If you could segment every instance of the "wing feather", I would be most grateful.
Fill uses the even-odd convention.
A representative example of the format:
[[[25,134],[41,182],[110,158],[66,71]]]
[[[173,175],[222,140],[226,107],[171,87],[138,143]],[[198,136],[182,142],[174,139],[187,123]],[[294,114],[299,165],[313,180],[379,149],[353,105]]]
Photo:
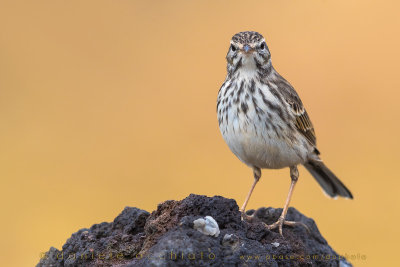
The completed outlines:
[[[299,131],[310,143],[312,145],[316,148],[316,137],[313,125],[309,117],[307,112],[294,88],[278,73],[274,71],[273,79],[270,81],[277,86],[277,89],[285,102],[289,104],[290,108],[290,112],[294,115],[295,120],[294,123],[296,127]]]
[[[313,146],[316,146],[316,138],[314,128],[310,119],[304,107],[301,107],[299,111],[292,112],[295,114],[295,118],[296,118],[295,124],[297,128],[307,139]],[[297,109],[299,107],[295,107],[291,106],[293,111]]]

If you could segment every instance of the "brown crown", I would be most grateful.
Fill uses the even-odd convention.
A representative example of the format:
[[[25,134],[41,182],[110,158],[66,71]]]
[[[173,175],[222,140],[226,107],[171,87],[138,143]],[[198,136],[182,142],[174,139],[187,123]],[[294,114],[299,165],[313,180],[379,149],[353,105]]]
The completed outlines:
[[[260,34],[258,32],[250,31],[246,31],[244,32],[240,32],[236,34],[232,37],[232,41],[236,43],[244,44],[248,44],[255,43],[259,42],[265,38]]]

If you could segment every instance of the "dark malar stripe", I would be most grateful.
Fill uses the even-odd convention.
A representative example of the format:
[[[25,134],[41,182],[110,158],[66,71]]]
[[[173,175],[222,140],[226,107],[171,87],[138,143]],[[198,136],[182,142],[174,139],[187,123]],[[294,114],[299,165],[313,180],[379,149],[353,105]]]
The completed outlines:
[[[233,70],[232,74],[235,74],[237,71],[242,65],[242,58],[240,58],[239,62],[236,64]]]
[[[231,58],[232,62],[235,58],[236,60],[236,58],[238,55],[239,54],[234,54]]]
[[[255,64],[257,68],[257,70],[259,77],[263,78],[267,76],[271,73],[272,69],[272,67],[270,63],[268,63],[269,58],[266,62],[264,56],[263,58],[265,63],[263,64],[255,58],[254,57]]]
[[[262,69],[262,65],[260,61],[259,62],[257,58],[254,58],[254,61],[256,66],[258,70],[262,71],[263,67]]]
[[[267,54],[260,54],[260,55],[264,60],[265,64],[266,63],[270,60],[271,56],[269,53]]]

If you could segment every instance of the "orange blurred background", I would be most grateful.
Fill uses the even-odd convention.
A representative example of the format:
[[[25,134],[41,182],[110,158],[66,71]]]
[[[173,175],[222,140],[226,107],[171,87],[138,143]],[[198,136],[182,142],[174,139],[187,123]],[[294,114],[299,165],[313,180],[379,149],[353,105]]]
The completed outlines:
[[[216,117],[216,95],[226,75],[225,57],[231,36],[240,30],[256,30],[264,35],[271,51],[274,66],[298,91],[315,126],[322,158],[352,191],[355,197],[353,201],[328,199],[308,172],[302,166],[299,180],[291,204],[306,215],[315,219],[321,232],[337,252],[344,255],[366,255],[366,260],[351,260],[357,266],[389,266],[395,264],[400,230],[397,226],[399,201],[399,102],[400,22],[399,1],[155,1],[0,1],[0,145],[1,213],[0,266],[34,266],[39,260],[39,254],[54,246],[60,248],[74,231],[104,221],[112,221],[126,205],[153,211],[158,203],[168,199],[182,199],[191,193],[232,197],[241,205],[253,180],[252,172],[229,151],[220,134]],[[289,170],[265,170],[249,204],[249,209],[264,206],[282,207],[289,187]]]

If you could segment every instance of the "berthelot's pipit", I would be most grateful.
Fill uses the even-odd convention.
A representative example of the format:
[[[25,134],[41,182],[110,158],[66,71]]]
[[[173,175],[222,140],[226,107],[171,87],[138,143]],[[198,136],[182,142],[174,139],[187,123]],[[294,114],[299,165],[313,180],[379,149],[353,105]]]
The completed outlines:
[[[347,198],[353,198],[351,193],[339,179],[327,168],[319,157],[320,153],[316,147],[316,138],[313,126],[307,113],[298,95],[292,86],[273,67],[271,61],[271,55],[263,36],[256,31],[239,32],[232,37],[227,55],[227,76],[218,94],[217,111],[220,130],[225,141],[231,150],[240,160],[253,169],[254,181],[241,209],[243,219],[248,217],[245,213],[246,206],[257,183],[261,176],[261,168],[276,169],[290,167],[291,182],[288,195],[281,215],[277,222],[266,226],[270,229],[278,228],[282,236],[282,225],[294,225],[299,222],[286,221],[285,217],[299,173],[296,165],[303,164],[330,197],[341,196]]]

